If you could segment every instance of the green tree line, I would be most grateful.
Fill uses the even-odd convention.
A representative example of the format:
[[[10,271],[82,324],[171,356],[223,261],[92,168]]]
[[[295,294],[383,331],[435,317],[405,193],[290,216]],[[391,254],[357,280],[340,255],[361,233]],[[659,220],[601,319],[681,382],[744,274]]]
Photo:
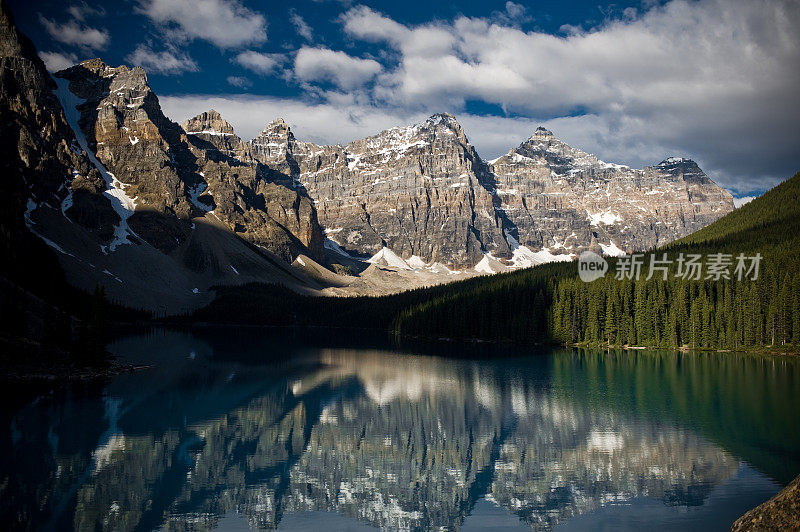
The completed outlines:
[[[300,296],[284,288],[268,285],[219,288],[215,301],[188,318],[197,321],[281,325],[357,327],[389,330],[399,335],[413,337],[596,345],[728,349],[768,346],[800,346],[800,173],[775,188],[698,232],[656,251],[659,257],[665,252],[673,261],[680,254],[729,254],[734,260],[729,279],[710,279],[690,280],[679,277],[674,262],[665,281],[659,274],[646,281],[648,266],[646,259],[639,280],[614,277],[621,259],[610,259],[607,276],[587,284],[579,279],[576,263],[557,263],[382,297],[328,298]],[[757,280],[748,275],[738,280],[733,267],[738,254],[762,256]]]

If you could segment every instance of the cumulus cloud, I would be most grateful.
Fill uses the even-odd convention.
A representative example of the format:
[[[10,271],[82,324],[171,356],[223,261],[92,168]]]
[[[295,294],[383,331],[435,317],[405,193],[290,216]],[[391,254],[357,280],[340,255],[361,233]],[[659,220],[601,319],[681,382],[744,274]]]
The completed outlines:
[[[290,12],[290,20],[298,34],[303,37],[306,41],[313,42],[313,33],[311,28],[305,20],[293,8]]]
[[[297,53],[294,64],[294,74],[300,80],[308,82],[319,81],[328,81],[345,90],[353,89],[364,84],[381,72],[382,68],[379,63],[371,59],[364,59],[353,57],[344,52],[336,51],[326,48],[319,48],[303,47]]]
[[[376,104],[430,112],[449,105],[462,109],[469,100],[495,104],[509,114],[555,120],[567,134],[591,143],[580,145],[608,158],[630,154],[629,164],[659,153],[688,155],[703,162],[707,170],[726,185],[740,190],[756,186],[752,178],[764,175],[770,184],[795,172],[799,163],[796,146],[800,145],[800,99],[796,89],[800,84],[800,41],[795,34],[800,21],[800,4],[793,0],[673,0],[663,5],[654,5],[643,13],[629,10],[588,31],[574,28],[565,37],[520,29],[511,19],[526,16],[517,4],[509,3],[503,17],[475,18],[461,17],[414,26],[403,25],[365,6],[354,7],[341,16],[342,28],[351,38],[389,46],[398,57],[377,80],[372,95]]]
[[[285,58],[279,54],[268,54],[257,52],[252,50],[248,50],[238,54],[233,60],[243,67],[262,75],[272,74],[281,65]]]
[[[140,0],[138,10],[164,29],[166,34],[177,40],[205,40],[222,49],[239,48],[247,45],[264,43],[267,38],[266,28],[267,24],[264,16],[245,7],[237,0]]]
[[[79,62],[77,55],[73,53],[65,54],[57,52],[39,52],[38,54],[45,64],[48,71],[52,73],[74,66]]]
[[[755,199],[755,196],[746,196],[742,197],[734,197],[733,200],[734,205],[737,209]]]
[[[80,24],[77,20],[73,19],[64,23],[58,23],[52,20],[46,18],[40,14],[38,19],[49,35],[55,40],[62,43],[79,47],[85,50],[90,51],[103,50],[108,45],[110,38],[109,34],[106,30],[93,28]]]
[[[126,56],[126,61],[136,66],[140,66],[149,72],[167,75],[172,75],[181,74],[185,72],[194,72],[199,71],[198,65],[191,57],[184,53],[172,50],[165,50],[158,52],[154,51],[149,45],[139,44],[134,52]]]
[[[341,16],[345,32],[352,36],[366,41],[375,42],[383,41],[399,45],[408,40],[411,30],[403,25],[365,6],[357,6]]]

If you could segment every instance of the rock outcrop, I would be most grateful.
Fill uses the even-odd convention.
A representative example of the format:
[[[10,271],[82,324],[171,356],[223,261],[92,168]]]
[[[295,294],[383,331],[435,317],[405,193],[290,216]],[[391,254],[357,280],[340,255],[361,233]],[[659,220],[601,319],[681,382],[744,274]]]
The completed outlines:
[[[800,475],[780,492],[772,498],[755,508],[747,512],[732,525],[731,532],[777,530],[797,530],[800,526]]]

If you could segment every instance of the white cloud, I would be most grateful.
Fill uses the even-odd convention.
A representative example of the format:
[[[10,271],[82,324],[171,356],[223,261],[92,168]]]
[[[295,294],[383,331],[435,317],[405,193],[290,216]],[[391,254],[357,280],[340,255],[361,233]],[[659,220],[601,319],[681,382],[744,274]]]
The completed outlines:
[[[289,123],[298,139],[324,144],[345,143],[374,134],[391,127],[422,121],[427,117],[421,114],[406,114],[402,110],[380,109],[362,105],[344,98],[336,102],[314,103],[298,99],[233,95],[189,95],[185,96],[160,96],[159,100],[166,115],[179,123],[212,107],[218,111],[231,123],[242,138],[254,138],[271,121],[281,116]]]
[[[265,42],[267,38],[265,17],[261,14],[244,7],[238,0],[140,0],[139,11],[164,28],[165,33],[177,40],[205,40],[222,49],[237,48],[251,44],[259,44]]]
[[[134,52],[126,56],[126,61],[136,66],[140,66],[149,72],[167,75],[172,75],[181,74],[185,72],[194,72],[199,71],[199,67],[193,59],[186,54],[178,51],[165,50],[160,52],[155,52],[149,45],[139,44]]]
[[[80,47],[86,50],[103,50],[109,43],[110,37],[107,31],[81,25],[74,19],[60,24],[39,14],[39,20],[49,35],[54,39],[59,42]]]
[[[244,89],[246,89],[252,86],[252,82],[248,78],[239,76],[229,76],[225,79],[230,85],[238,87]]]
[[[521,24],[532,21],[533,17],[528,14],[525,6],[508,0],[505,5],[505,10],[495,12],[491,15],[493,20],[500,23],[513,26],[518,26]]]
[[[794,0],[675,0],[640,13],[629,10],[589,31],[575,29],[565,37],[519,29],[511,19],[526,16],[516,4],[508,4],[504,15],[488,19],[464,17],[408,27],[366,7],[355,7],[340,17],[344,30],[351,38],[389,45],[398,60],[379,76],[372,92],[373,105],[431,112],[447,107],[462,110],[468,100],[495,104],[513,115],[548,118],[561,127],[562,136],[573,136],[587,143],[578,145],[612,161],[619,156],[631,157],[620,161],[635,164],[672,154],[694,157],[714,177],[733,189],[759,188],[753,177],[772,183],[795,172],[800,164],[797,148],[800,143],[800,92],[800,41],[795,30],[800,24],[800,4]]]
[[[74,66],[79,62],[77,55],[73,53],[65,54],[57,52],[39,52],[38,54],[45,64],[48,71],[52,73]]]
[[[273,73],[281,65],[285,58],[279,54],[268,54],[257,52],[252,50],[248,50],[238,54],[235,58],[234,61],[243,67],[260,74],[265,75]]]
[[[105,16],[105,10],[101,7],[90,7],[85,1],[71,5],[66,10],[75,20],[82,21],[91,16]]]
[[[411,32],[407,27],[364,6],[359,6],[350,10],[341,17],[345,32],[354,37],[371,42],[387,42],[395,44],[400,44],[407,40]]]
[[[336,51],[325,48],[302,47],[295,56],[294,73],[298,79],[309,82],[318,81],[330,81],[340,88],[347,90],[353,89],[362,85],[376,76],[382,69],[381,65],[374,60],[357,58],[340,51]]]
[[[301,16],[293,9],[290,12],[290,20],[295,28],[298,34],[303,37],[306,41],[311,42],[313,41],[313,33],[311,28]]]

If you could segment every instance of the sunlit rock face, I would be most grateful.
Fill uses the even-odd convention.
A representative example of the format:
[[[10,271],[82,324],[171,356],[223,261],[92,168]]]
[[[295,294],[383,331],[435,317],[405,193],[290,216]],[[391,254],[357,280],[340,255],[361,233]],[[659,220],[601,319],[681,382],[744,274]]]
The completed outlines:
[[[92,454],[90,475],[78,492],[74,527],[129,530],[162,525],[181,531],[214,526],[222,516],[236,510],[254,528],[276,528],[286,513],[313,510],[333,511],[383,528],[421,530],[460,527],[477,501],[485,498],[540,530],[614,502],[647,496],[679,507],[702,504],[711,489],[735,473],[739,462],[722,449],[692,433],[664,423],[634,419],[624,412],[598,408],[552,392],[541,381],[518,373],[516,367],[369,352],[321,351],[300,373],[288,367],[253,398],[223,414],[188,421],[183,428],[173,427],[154,434],[124,434],[125,417]],[[209,406],[233,400],[226,384],[237,376],[222,374],[209,384]],[[114,412],[126,412],[107,403],[106,416],[116,425]],[[250,394],[250,383],[236,388],[242,400]],[[199,397],[191,405],[207,401]]]
[[[405,259],[417,256],[427,263],[439,262],[450,265],[473,265],[487,252],[503,255],[509,253],[508,244],[503,236],[502,223],[494,208],[492,177],[455,118],[447,114],[438,114],[419,125],[394,128],[343,146],[324,146],[297,141],[282,119],[271,123],[252,143],[254,157],[261,162],[293,176],[317,203],[320,220],[329,237],[346,250],[371,257],[387,246]]]
[[[438,113],[419,125],[394,128],[344,146],[322,146],[296,140],[286,123],[280,119],[267,126],[251,144],[253,158],[291,177],[294,186],[303,186],[317,203],[320,220],[329,238],[349,252],[372,256],[387,247],[406,261],[415,257],[428,264],[439,263],[455,268],[474,267],[486,254],[502,260],[502,266],[518,267],[574,257],[583,249],[593,248],[610,255],[651,248],[691,233],[733,210],[731,195],[711,181],[690,159],[668,159],[658,165],[637,170],[621,165],[606,163],[555,138],[551,132],[541,127],[517,148],[488,164],[483,162],[452,115]]]
[[[591,245],[593,241],[607,254],[646,249],[665,244],[701,228],[733,210],[732,198],[729,193],[711,181],[694,162],[688,159],[670,158],[657,165],[639,170],[616,164],[606,163],[557,139],[550,131],[540,127],[529,139],[490,164],[498,185],[496,193],[501,200],[501,207],[517,230],[514,235],[524,246],[574,250]]]

